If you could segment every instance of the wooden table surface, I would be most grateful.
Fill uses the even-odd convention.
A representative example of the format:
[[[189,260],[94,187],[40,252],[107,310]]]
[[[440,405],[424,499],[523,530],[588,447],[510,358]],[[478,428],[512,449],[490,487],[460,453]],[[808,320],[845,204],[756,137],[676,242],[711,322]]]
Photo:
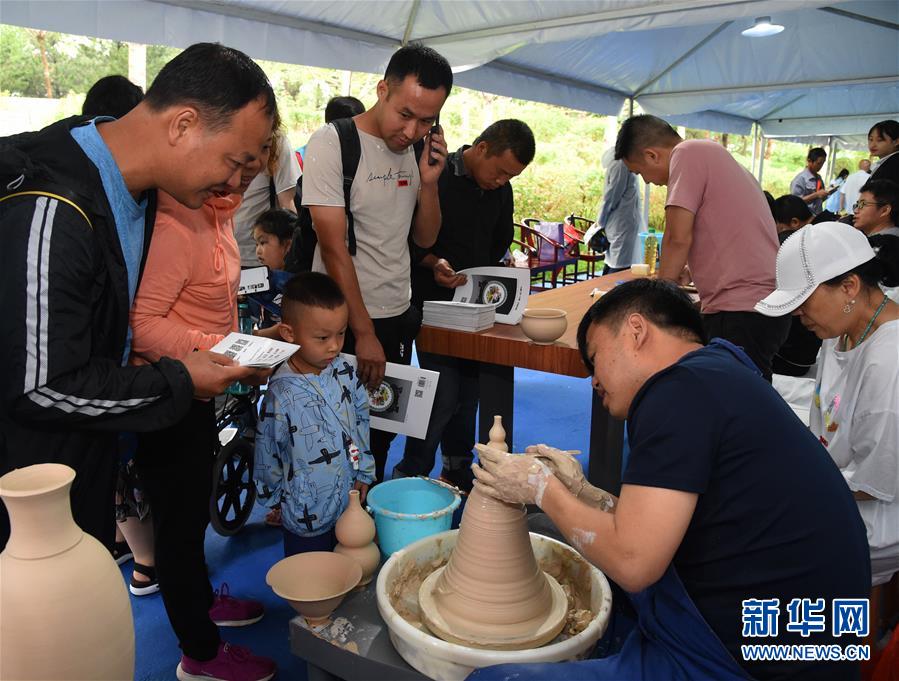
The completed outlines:
[[[607,291],[613,288],[618,281],[626,281],[633,278],[629,271],[623,271],[531,295],[528,300],[528,308],[555,308],[567,311],[568,328],[561,338],[552,345],[537,345],[529,340],[518,325],[497,324],[485,331],[474,333],[427,326],[423,326],[416,339],[416,347],[422,351],[507,366],[524,368],[577,377],[589,376],[577,349],[577,328],[583,316],[595,300],[590,295],[594,288]]]

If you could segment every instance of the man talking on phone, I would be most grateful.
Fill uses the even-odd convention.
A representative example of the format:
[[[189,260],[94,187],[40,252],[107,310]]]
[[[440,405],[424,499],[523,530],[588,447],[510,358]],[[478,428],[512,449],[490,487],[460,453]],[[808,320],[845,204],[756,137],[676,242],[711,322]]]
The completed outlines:
[[[370,388],[377,387],[383,379],[386,362],[410,364],[413,340],[421,324],[420,313],[411,304],[409,236],[421,248],[433,246],[442,223],[437,184],[446,161],[446,147],[441,129],[435,125],[442,107],[451,90],[453,78],[449,63],[435,50],[413,43],[398,50],[390,59],[383,79],[377,85],[377,104],[353,118],[362,150],[350,190],[349,211],[352,215],[352,230],[348,226],[340,142],[336,128],[329,124],[314,133],[307,144],[304,170],[303,205],[309,207],[318,241],[311,269],[331,275],[342,289],[349,306],[349,322],[343,351],[357,356],[360,379]],[[382,481],[389,445],[395,435],[372,429],[371,449],[375,459],[377,480]],[[425,137],[420,160],[412,146]]]

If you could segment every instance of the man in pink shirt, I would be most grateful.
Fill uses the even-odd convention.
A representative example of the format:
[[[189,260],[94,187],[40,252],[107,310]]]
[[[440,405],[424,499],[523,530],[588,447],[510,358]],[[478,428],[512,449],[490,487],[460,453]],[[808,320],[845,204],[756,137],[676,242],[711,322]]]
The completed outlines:
[[[743,348],[769,381],[772,358],[786,338],[789,328],[789,316],[769,318],[753,311],[757,295],[765,296],[775,289],[775,263],[779,243],[772,215],[758,182],[720,145],[708,140],[683,140],[667,122],[654,116],[640,114],[625,121],[618,135],[615,154],[632,172],[640,174],[646,183],[669,186],[666,202],[666,225],[662,242],[659,278],[681,281],[692,279],[699,293],[704,324],[710,337],[722,337]]]

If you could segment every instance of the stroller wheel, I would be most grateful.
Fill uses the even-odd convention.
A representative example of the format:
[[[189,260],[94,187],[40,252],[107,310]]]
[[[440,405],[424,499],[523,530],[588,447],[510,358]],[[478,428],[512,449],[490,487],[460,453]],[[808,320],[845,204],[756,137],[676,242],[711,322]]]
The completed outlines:
[[[252,511],[256,493],[252,477],[253,469],[254,444],[242,437],[233,437],[217,454],[213,471],[213,489],[210,501],[210,518],[213,529],[222,536],[230,536],[238,532],[246,522]]]

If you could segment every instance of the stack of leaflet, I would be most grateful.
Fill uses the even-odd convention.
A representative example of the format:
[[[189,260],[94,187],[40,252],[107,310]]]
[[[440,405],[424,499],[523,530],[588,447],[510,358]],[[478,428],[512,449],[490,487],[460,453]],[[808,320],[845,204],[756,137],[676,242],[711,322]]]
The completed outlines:
[[[423,324],[438,327],[471,332],[477,332],[490,328],[495,324],[496,316],[496,306],[491,304],[479,304],[448,301],[424,301],[423,310]]]

